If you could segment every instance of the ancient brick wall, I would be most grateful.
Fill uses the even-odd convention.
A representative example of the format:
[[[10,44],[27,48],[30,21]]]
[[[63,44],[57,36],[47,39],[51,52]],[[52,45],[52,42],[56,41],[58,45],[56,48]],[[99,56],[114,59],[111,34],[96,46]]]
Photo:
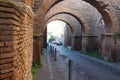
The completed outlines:
[[[41,37],[35,36],[34,37],[34,41],[33,45],[34,43],[33,48],[34,51],[32,52],[34,53],[33,58],[33,62],[38,65],[40,65],[40,54],[41,56],[40,49],[40,45],[41,47],[40,43],[39,39],[40,40],[39,38]]]
[[[23,4],[19,5],[12,2],[5,1],[0,1],[0,80],[30,80],[32,79],[31,72],[32,61],[33,45],[33,21],[34,15],[31,10],[30,8],[29,8]]]
[[[114,48],[116,48],[115,44],[115,40],[113,34],[106,34],[102,36],[101,41],[102,41],[101,50],[102,56],[107,57],[105,58],[113,59],[111,58],[116,57],[115,54],[116,56],[116,51],[115,53],[116,49]],[[113,55],[114,55],[114,56],[113,57]]]
[[[34,5],[34,10],[33,8],[35,15],[37,12],[39,7],[42,2],[42,0],[35,0]]]
[[[34,4],[35,0],[9,0],[11,1],[18,2],[22,2],[28,5],[33,8],[34,6]]]
[[[40,27],[42,23],[44,17],[50,7],[50,5],[51,7],[53,3],[54,4],[56,0],[41,0],[41,4],[39,5],[38,10],[35,17],[35,21],[36,21],[34,25],[34,33],[40,33],[40,29],[42,29]],[[39,29],[38,27],[39,25]],[[40,22],[39,23],[39,21],[40,21]]]
[[[98,46],[97,43],[97,36],[93,35],[83,35],[82,38],[82,51],[88,51],[86,52],[92,51],[96,51]]]
[[[64,38],[63,42],[64,40],[63,45],[66,46],[71,46],[71,41],[72,35],[73,35],[71,31],[70,26],[66,25],[64,32],[64,36],[63,40]]]

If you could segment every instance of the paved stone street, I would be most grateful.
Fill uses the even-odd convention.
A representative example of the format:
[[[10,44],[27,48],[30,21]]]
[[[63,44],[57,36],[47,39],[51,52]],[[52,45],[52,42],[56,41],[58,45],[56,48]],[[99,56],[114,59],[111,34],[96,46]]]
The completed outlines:
[[[44,62],[43,60],[44,66],[44,68],[43,68],[37,72],[35,76],[34,75],[34,80],[67,80],[68,74],[68,69],[67,58],[64,57],[64,55],[62,55],[58,52],[56,53],[58,53],[57,57],[57,61],[54,61],[54,57],[52,57],[51,53],[45,50],[44,51],[44,57],[43,58]]]
[[[50,53],[46,51],[44,55],[44,68],[38,71],[39,72],[35,75],[34,80],[68,80],[68,59],[72,59],[73,60],[72,73],[72,80],[120,80],[120,67],[117,63],[117,65],[112,64],[114,63],[109,63],[93,58],[86,55],[79,54],[79,52],[70,50],[61,46],[60,46],[52,45],[57,48],[58,52],[57,50],[57,59],[56,63],[54,60],[54,56],[53,58]]]

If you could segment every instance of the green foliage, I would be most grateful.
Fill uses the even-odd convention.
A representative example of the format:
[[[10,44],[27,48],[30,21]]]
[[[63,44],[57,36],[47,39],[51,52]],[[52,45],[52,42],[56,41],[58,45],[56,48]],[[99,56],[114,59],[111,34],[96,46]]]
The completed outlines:
[[[52,41],[56,40],[55,39],[55,38],[52,34],[49,39],[49,42],[52,43]]]
[[[41,59],[40,68],[41,70],[44,66],[43,60],[43,56],[41,56]],[[42,54],[43,54],[43,53],[42,52]]]
[[[62,47],[67,48],[67,46],[62,45]]]
[[[103,59],[100,53],[96,51],[92,51],[88,52],[80,51],[80,53],[94,57],[99,59]]]
[[[108,59],[107,62],[111,63],[115,62],[111,59]]]
[[[35,40],[39,39],[40,35],[41,34],[33,34],[33,39]]]
[[[33,63],[31,73],[32,71],[33,77],[39,68],[40,70],[40,66],[36,65],[38,64]]]
[[[32,35],[34,36],[38,36],[39,38],[40,34],[35,33],[35,34]]]
[[[116,32],[115,35],[120,36],[120,32]]]
[[[38,70],[39,69],[43,68],[43,64],[41,62],[40,66],[34,63],[33,62],[31,73],[32,71],[33,77]]]
[[[41,63],[42,64],[38,65],[34,62],[33,63],[31,73],[32,71],[33,77],[35,74],[38,70],[43,68],[44,67],[43,62],[43,57],[41,57]]]
[[[96,58],[99,59],[103,60],[107,62],[111,63],[115,62],[111,59],[107,59],[107,60],[102,57],[100,53],[96,51],[92,51],[88,52],[80,51],[81,54],[83,54],[91,56]]]
[[[92,56],[99,59],[102,59],[102,57],[100,53],[96,51],[90,51],[92,52],[88,52],[88,55]]]

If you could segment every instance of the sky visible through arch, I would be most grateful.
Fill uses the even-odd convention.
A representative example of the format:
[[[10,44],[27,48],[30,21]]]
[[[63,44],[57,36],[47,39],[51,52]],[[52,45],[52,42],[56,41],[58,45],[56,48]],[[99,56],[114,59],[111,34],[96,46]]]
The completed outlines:
[[[66,25],[66,23],[62,21],[56,20],[54,21],[53,21],[47,24],[47,32],[51,32],[53,36],[61,36],[59,35],[64,34],[64,28]]]

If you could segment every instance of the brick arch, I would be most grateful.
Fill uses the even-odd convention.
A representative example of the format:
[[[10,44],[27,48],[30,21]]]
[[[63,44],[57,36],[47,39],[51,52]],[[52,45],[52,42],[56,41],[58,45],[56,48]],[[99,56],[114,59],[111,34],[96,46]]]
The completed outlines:
[[[106,31],[108,32],[112,32],[117,30],[119,26],[118,19],[117,21],[116,11],[115,13],[114,9],[109,2],[110,1],[104,0],[106,1],[102,0],[101,1],[93,0],[94,1],[87,0],[82,0],[90,4],[98,10],[102,16],[105,22],[106,26]],[[48,14],[50,10],[56,5],[58,4],[55,4],[55,0],[50,1],[51,4],[49,4],[49,8],[44,9],[47,11],[43,14],[46,15],[48,11]],[[106,5],[110,4],[109,5],[109,6]],[[106,8],[107,11],[105,11]],[[64,1],[66,0],[62,0]],[[81,0],[77,0],[79,1]],[[110,12],[107,12],[108,11]]]
[[[62,14],[66,14],[71,16],[76,19],[76,21],[80,22],[79,23],[82,27],[84,33],[87,32],[87,28],[88,28],[87,24],[81,24],[84,22],[82,21],[86,22],[85,21],[84,19],[83,21],[79,19],[78,17],[73,14],[65,12],[59,12],[61,13],[57,13],[53,15],[47,19],[43,26],[44,26],[42,30],[43,32],[45,27],[45,26],[50,20],[51,19],[53,18],[57,15]],[[61,17],[57,17],[55,18],[59,19],[63,20],[64,19],[59,18]],[[67,21],[66,21],[67,23],[69,22]],[[71,28],[73,28],[72,25]],[[66,20],[64,20],[64,21],[65,21]],[[74,29],[73,30],[74,32]]]
[[[87,31],[88,26],[86,20],[85,21],[84,17],[80,16],[82,15],[76,16],[75,14],[68,12],[60,12],[55,14],[54,14],[51,16],[47,18],[44,19],[46,19],[43,24],[43,26],[42,24],[44,30],[45,25],[49,20],[50,19],[56,15],[61,14],[67,14],[73,16],[82,26],[84,32],[88,32]],[[80,17],[81,17],[81,18],[80,19]]]
[[[43,17],[40,18],[42,18],[48,13],[46,12],[50,12],[49,11],[53,6],[54,8],[54,4],[55,5],[65,0],[41,0],[41,3],[38,9],[38,13]],[[42,11],[41,12],[41,10],[42,10]],[[39,15],[38,14],[38,16],[39,16]]]
[[[60,2],[64,0],[42,0],[39,6],[37,11],[35,12],[37,13],[35,17],[36,22],[34,23],[35,27],[40,26],[39,24],[42,24],[42,21],[41,21],[47,13],[48,11],[49,13],[49,10],[53,7],[55,7],[53,6],[59,3]],[[38,30],[37,32],[39,32]],[[39,17],[39,18],[38,19],[38,17]]]
[[[119,25],[118,21],[117,18],[118,20],[116,13],[118,12],[115,12],[115,10],[108,1],[109,0],[91,0],[93,1],[89,0],[82,0],[88,3],[94,7],[99,11],[103,18],[105,22],[106,26],[107,32],[111,32],[109,33],[116,31],[118,29]],[[39,19],[41,19],[39,20],[41,21],[37,20],[40,27],[39,27],[41,31],[41,27],[42,29],[44,25],[42,23],[44,22],[45,23],[47,18],[50,16],[45,17],[47,16],[46,15],[50,12],[51,9],[55,7],[55,5],[51,7],[50,7],[54,2],[55,4],[55,0],[45,0],[48,2],[45,2],[49,5],[48,6],[44,5],[45,6],[40,8],[44,8],[38,12],[41,12],[40,14],[38,13],[38,16],[35,16]],[[108,39],[107,38],[105,42],[104,40],[105,46],[107,41],[109,43]],[[62,11],[62,10],[59,12],[66,12],[66,11]],[[71,11],[67,11],[68,12],[72,13],[71,12]],[[60,13],[58,12],[60,11],[56,12],[56,13]],[[106,5],[109,4],[109,6]],[[106,10],[107,11],[104,10],[105,8]],[[55,14],[54,11],[53,13]],[[44,17],[42,16],[45,15]],[[79,1],[81,0],[77,0]],[[38,18],[39,16],[40,18]],[[110,44],[112,44],[111,42]],[[104,2],[101,2],[102,1]],[[73,13],[74,15],[74,12]]]
[[[35,0],[13,0],[11,1],[22,2],[32,7],[33,8]]]
[[[74,33],[74,29],[73,28],[69,22],[64,20],[65,19],[52,19],[48,21],[45,25],[46,25],[51,22],[54,21],[58,20],[61,21],[65,22],[70,28],[72,33]],[[44,31],[46,27],[41,31],[45,32]]]
[[[91,1],[89,0],[82,0],[90,4],[97,9],[100,13],[101,14],[106,26],[106,32],[114,32],[118,29],[119,25],[117,18],[117,16],[115,10],[112,6],[108,0],[100,0],[102,1],[98,0],[100,1],[96,0]]]

